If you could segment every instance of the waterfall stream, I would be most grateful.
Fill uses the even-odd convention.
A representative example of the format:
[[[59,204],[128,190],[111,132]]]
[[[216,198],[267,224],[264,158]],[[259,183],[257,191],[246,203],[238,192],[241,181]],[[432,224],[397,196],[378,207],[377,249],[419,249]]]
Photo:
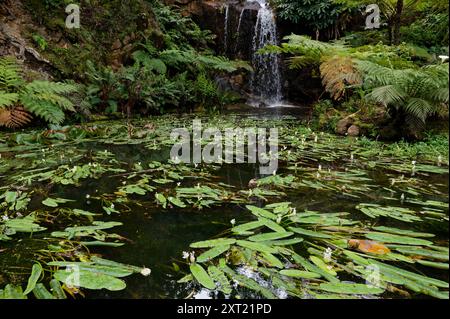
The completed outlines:
[[[230,6],[227,4],[225,7],[225,15],[224,34],[224,53],[227,54],[228,48],[228,42],[229,24],[229,18]]]
[[[265,105],[266,106],[273,106],[280,105],[283,99],[282,88],[281,59],[279,55],[271,53],[265,54],[258,54],[258,51],[268,45],[278,45],[278,33],[275,15],[267,0],[247,0],[243,8],[240,12],[239,19],[237,22],[237,31],[233,26],[233,30],[229,29],[233,21],[230,4],[224,5],[224,54],[229,56],[231,50],[234,58],[239,54],[242,41],[248,41],[251,62],[254,70],[249,83],[252,96],[249,102],[255,106]],[[246,19],[252,19],[256,16],[248,13],[258,4],[259,6],[255,23],[253,29],[249,30]],[[247,37],[248,32],[253,33],[248,40]]]
[[[253,42],[253,55],[252,62],[254,70],[251,81],[251,86],[253,94],[260,100],[259,103],[271,105],[279,104],[282,100],[282,80],[280,62],[280,57],[276,54],[259,54],[256,52],[267,45],[278,45],[278,35],[276,22],[274,12],[270,7],[266,0],[256,0],[261,6],[258,13]]]

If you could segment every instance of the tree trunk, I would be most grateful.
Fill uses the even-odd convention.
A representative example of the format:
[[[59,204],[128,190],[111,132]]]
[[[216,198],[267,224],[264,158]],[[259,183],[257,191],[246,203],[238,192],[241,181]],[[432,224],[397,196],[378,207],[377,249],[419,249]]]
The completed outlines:
[[[394,45],[396,45],[400,44],[400,31],[404,6],[404,0],[397,0],[396,11],[393,18],[393,29],[392,33],[393,33],[392,37],[392,41]]]

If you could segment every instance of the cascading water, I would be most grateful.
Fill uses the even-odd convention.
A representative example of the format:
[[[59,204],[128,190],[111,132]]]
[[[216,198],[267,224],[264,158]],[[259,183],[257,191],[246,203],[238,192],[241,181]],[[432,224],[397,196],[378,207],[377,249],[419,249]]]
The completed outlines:
[[[282,100],[282,80],[280,64],[280,57],[276,54],[259,54],[256,52],[267,45],[278,45],[278,35],[274,12],[270,7],[266,0],[257,0],[261,7],[258,12],[253,41],[253,55],[252,62],[254,70],[251,81],[251,87],[254,95],[260,99],[260,103],[271,105],[279,104]]]
[[[230,6],[227,4],[226,3],[225,10],[225,16],[224,35],[224,53],[226,54],[228,50],[228,42],[229,24],[229,18]]]

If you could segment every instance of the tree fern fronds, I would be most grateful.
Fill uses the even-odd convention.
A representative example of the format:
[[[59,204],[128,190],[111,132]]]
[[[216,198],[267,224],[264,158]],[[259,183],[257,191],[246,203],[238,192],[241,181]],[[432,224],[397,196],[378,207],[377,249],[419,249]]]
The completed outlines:
[[[381,86],[374,89],[368,94],[366,95],[366,99],[385,105],[389,105],[394,104],[394,107],[397,108],[402,107],[406,93],[400,88],[394,85],[387,85],[385,86]]]
[[[405,111],[409,114],[419,119],[423,122],[425,123],[426,119],[431,115],[436,112],[436,110],[434,106],[433,106],[427,101],[423,99],[419,98],[409,98],[406,102],[404,106]]]
[[[322,63],[320,68],[323,86],[324,85],[326,91],[336,100],[340,100],[344,96],[346,89],[350,86],[358,86],[362,85],[362,78],[354,62],[350,57],[340,56],[335,56]]]

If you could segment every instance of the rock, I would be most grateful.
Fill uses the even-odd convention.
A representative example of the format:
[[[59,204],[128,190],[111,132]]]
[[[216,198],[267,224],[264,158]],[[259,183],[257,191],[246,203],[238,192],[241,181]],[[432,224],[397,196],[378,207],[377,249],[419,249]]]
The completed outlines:
[[[349,117],[345,117],[347,118],[342,119],[337,123],[336,128],[336,133],[342,135],[346,135],[344,134],[348,133],[349,127],[351,127],[353,124],[353,119]]]
[[[347,132],[348,136],[351,136],[356,137],[360,135],[360,128],[356,125],[352,125],[348,128]]]

